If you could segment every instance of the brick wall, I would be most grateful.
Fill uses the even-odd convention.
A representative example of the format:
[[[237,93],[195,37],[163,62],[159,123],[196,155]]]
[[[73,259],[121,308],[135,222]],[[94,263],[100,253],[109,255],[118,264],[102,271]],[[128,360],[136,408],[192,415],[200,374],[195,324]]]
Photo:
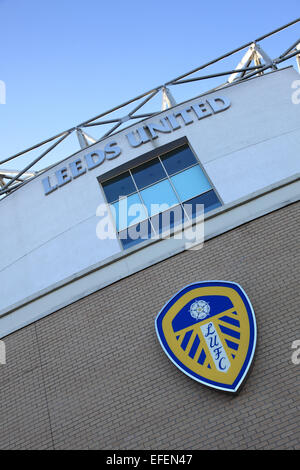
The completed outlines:
[[[7,365],[0,365],[0,448],[5,449],[161,449],[300,449],[299,415],[300,403],[299,397],[300,367],[291,362],[292,342],[300,338],[299,317],[299,205],[293,204],[208,241],[201,250],[184,252],[113,284],[5,338],[7,353]],[[258,342],[253,367],[240,393],[236,396],[210,389],[192,380],[178,370],[167,357],[159,345],[154,328],[154,320],[159,310],[173,294],[187,284],[206,279],[222,279],[238,282],[245,289],[255,310],[258,329]]]

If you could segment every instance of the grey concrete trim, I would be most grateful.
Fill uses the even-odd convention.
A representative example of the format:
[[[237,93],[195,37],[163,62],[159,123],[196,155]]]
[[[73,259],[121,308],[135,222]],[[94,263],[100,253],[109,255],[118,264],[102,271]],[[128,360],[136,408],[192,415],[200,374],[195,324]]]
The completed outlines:
[[[185,250],[185,240],[173,240],[160,239],[156,240],[146,240],[137,246],[111,257],[61,281],[0,311],[0,338],[1,338],[88,295],[117,281],[179,253]],[[299,200],[300,188],[300,174],[298,174],[265,188],[235,202],[216,209],[205,216],[205,240],[208,240],[248,222]]]

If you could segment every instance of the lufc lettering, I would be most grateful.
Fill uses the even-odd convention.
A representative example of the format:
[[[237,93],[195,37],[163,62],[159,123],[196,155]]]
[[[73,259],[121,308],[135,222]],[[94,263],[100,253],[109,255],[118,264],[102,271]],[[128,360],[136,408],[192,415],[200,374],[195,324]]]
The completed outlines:
[[[230,366],[230,361],[229,361],[224,348],[217,332],[212,322],[211,322],[200,327],[203,335],[212,357],[215,365],[218,371],[223,372],[227,372]]]
[[[186,126],[192,124],[196,118],[199,120],[223,111],[230,107],[230,101],[224,97],[216,97],[199,101],[192,105],[179,110],[174,109],[174,112],[166,114],[157,122],[151,122],[146,125],[137,128],[125,135],[131,148],[135,148],[152,141],[160,136],[159,134],[171,133],[182,127],[182,125]],[[92,152],[86,154],[82,157],[78,157],[73,161],[67,165],[59,169],[52,175],[48,176],[42,180],[45,196],[89,171],[98,167],[105,162],[116,158],[120,155],[122,151],[115,139],[105,144],[104,149],[95,148]]]

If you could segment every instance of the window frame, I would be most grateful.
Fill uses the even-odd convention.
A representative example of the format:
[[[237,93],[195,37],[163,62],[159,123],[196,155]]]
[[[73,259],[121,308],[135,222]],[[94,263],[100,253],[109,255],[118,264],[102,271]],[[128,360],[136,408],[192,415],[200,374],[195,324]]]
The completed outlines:
[[[145,160],[141,161],[145,154],[135,159],[133,166],[128,166],[130,162],[127,162],[126,167],[123,164],[118,173],[112,174],[107,178],[103,179],[100,177],[97,178],[105,201],[109,209],[110,215],[114,225],[118,241],[122,251],[127,250],[123,245],[119,236],[120,233],[123,232],[129,228],[136,226],[147,221],[151,225],[151,229],[157,240],[160,236],[160,232],[157,233],[152,222],[152,217],[156,217],[160,214],[163,214],[174,207],[180,206],[187,220],[191,222],[194,220],[194,217],[190,218],[185,210],[184,205],[187,201],[191,200],[191,198],[183,200],[180,198],[171,179],[172,177],[185,171],[195,166],[199,166],[211,188],[194,197],[202,196],[202,195],[212,190],[220,203],[220,207],[224,205],[223,201],[212,183],[199,159],[186,138],[180,140],[176,146],[167,149],[166,146],[156,149],[156,156],[151,152],[151,156]],[[136,190],[133,192],[122,197],[128,197],[134,194],[137,194],[147,216],[136,224],[128,225],[128,227],[122,230],[118,230],[110,206],[120,200],[120,197],[112,202],[108,202],[103,186],[103,184],[127,172],[129,172],[130,175]],[[154,215],[150,215],[146,205],[142,198],[141,191],[155,185],[160,182],[168,180],[179,202],[175,205],[166,210]],[[158,159],[165,173],[165,177],[140,189],[138,188],[135,180],[132,171],[139,166],[156,159]],[[170,152],[173,152],[183,147],[187,147],[191,151],[195,158],[195,163],[192,164],[176,172],[169,175],[162,160],[162,158]]]

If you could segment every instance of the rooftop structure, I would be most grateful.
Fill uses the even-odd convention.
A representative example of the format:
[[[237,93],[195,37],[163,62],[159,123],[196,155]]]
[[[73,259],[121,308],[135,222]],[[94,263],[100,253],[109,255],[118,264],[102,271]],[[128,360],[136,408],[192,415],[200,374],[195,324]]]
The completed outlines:
[[[291,59],[296,60],[298,69],[300,73],[300,39],[298,38],[276,58],[271,58],[262,45],[264,40],[298,23],[300,18],[293,21],[234,49],[196,68],[147,91],[111,109],[68,129],[61,132],[43,141],[0,161],[0,197],[8,194],[21,186],[37,175],[49,169],[49,165],[42,169],[36,170],[36,165],[40,162],[68,138],[75,134],[77,138],[79,148],[84,149],[100,141],[126,127],[137,123],[156,114],[160,111],[173,107],[176,103],[171,90],[176,86],[205,80],[209,82],[213,79],[227,77],[226,82],[221,82],[218,86],[206,91],[205,93],[223,89],[250,78],[264,74],[278,69],[280,65]],[[143,107],[160,94],[161,96],[161,109],[153,112],[143,112]],[[224,63],[229,56],[237,57],[238,64],[234,70],[223,70]],[[218,63],[221,72],[202,75],[197,73]],[[89,134],[90,130],[99,126],[107,129],[100,137],[95,138]],[[12,161],[18,161],[18,170],[13,170],[5,167]],[[29,155],[39,150],[38,155],[31,159]],[[22,159],[25,155],[29,161],[25,166]],[[47,144],[51,145],[45,148]]]

